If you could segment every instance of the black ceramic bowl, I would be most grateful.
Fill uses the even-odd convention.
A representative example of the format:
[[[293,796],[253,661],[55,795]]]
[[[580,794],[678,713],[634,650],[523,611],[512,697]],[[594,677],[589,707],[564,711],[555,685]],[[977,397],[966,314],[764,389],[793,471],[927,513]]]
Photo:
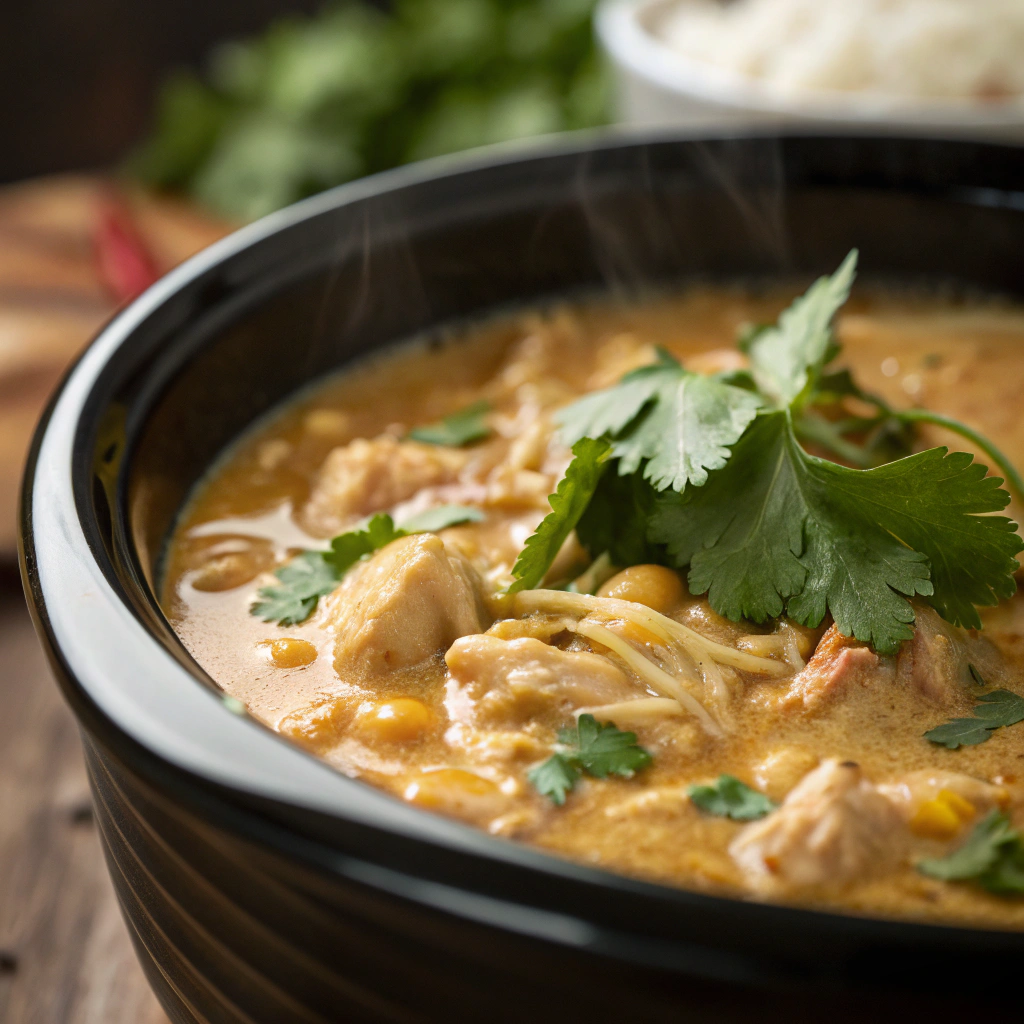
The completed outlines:
[[[872,920],[709,897],[647,884],[560,860],[423,812],[340,775],[240,713],[186,653],[156,605],[153,580],[175,512],[212,459],[248,424],[305,383],[367,351],[438,324],[507,305],[597,286],[625,289],[691,277],[824,272],[857,244],[865,269],[887,278],[941,279],[1011,294],[1024,290],[1024,151],[976,144],[856,138],[642,139],[610,136],[405,169],[326,193],[241,231],[174,271],[110,324],[70,372],[36,439],[24,490],[23,567],[37,625],[82,731],[110,871],[142,963],[171,1018],[176,1022],[846,1020],[897,1015],[905,1020],[1011,990],[1024,949],[1024,935]]]

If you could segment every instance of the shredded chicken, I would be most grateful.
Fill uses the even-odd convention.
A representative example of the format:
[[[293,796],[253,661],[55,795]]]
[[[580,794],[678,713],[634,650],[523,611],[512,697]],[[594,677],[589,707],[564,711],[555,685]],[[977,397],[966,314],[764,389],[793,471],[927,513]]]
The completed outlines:
[[[928,605],[915,602],[915,636],[903,644],[897,659],[897,681],[921,694],[925,699],[938,706],[949,707],[956,705],[974,683],[969,668],[971,664],[986,681],[993,683],[1002,682],[1005,671],[1004,664],[996,649],[987,638],[976,636],[946,622]]]
[[[808,711],[818,711],[852,686],[869,684],[876,681],[880,670],[886,672],[880,658],[868,646],[843,635],[834,623],[823,636],[809,662],[794,678],[781,703],[783,707],[799,706]]]
[[[460,450],[398,440],[388,434],[370,440],[358,439],[335,449],[328,455],[316,478],[310,497],[301,515],[304,527],[315,536],[332,537],[366,514],[389,509],[411,498],[423,488],[454,482],[467,460],[467,454]]]
[[[924,769],[910,773],[895,782],[879,786],[879,790],[891,800],[907,818],[911,818],[926,801],[933,800],[944,792],[951,792],[970,803],[977,813],[983,813],[995,808],[1005,808],[1010,799],[1010,793],[1006,787],[993,784],[959,772],[930,769]]]
[[[377,677],[397,669],[410,667],[442,651],[458,638],[483,631],[488,621],[475,571],[460,553],[449,551],[439,537],[427,534],[402,538],[386,546],[365,563],[353,570],[325,603],[325,617],[335,636],[335,667],[342,680],[351,681]]]
[[[528,637],[505,641],[492,636],[465,636],[451,645],[445,657],[450,674],[445,703],[451,721],[495,728],[518,727],[539,716],[568,717],[577,707],[612,703],[642,694],[626,675],[606,658],[590,653],[564,651]]]
[[[857,764],[829,759],[808,774],[788,796],[782,806],[763,819],[746,826],[730,845],[730,853],[755,888],[768,892],[786,892],[863,878],[892,864],[902,853],[906,839],[904,822],[895,805],[864,777]]]

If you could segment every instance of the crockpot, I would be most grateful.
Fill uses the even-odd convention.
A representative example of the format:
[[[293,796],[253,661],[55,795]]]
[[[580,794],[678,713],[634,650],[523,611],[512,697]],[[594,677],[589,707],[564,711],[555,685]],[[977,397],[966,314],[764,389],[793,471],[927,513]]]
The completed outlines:
[[[156,598],[162,550],[179,508],[218,454],[248,425],[310,382],[383,345],[507,307],[600,288],[632,293],[692,279],[808,275],[833,269],[854,244],[872,275],[1020,296],[1024,288],[1024,150],[993,145],[895,138],[610,136],[575,137],[406,168],[341,187],[266,218],[208,249],[163,279],[109,324],[70,370],[36,436],[23,490],[22,567],[35,620],[59,682],[79,721],[110,873],[140,961],[174,1022],[483,1021],[631,1022],[918,1019],[1012,998],[1024,935],[853,916],[711,896],[646,883],[554,857],[419,810],[333,770],[251,718],[192,660],[167,622]]]

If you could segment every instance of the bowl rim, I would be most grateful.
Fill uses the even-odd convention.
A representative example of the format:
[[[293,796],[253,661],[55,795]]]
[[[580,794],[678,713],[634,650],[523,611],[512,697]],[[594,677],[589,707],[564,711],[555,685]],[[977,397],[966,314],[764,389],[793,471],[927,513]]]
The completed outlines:
[[[996,128],[1012,128],[1024,125],[1024,95],[998,105],[970,99],[952,100],[829,90],[791,92],[687,57],[658,38],[644,23],[644,18],[656,9],[685,3],[691,0],[600,0],[595,15],[595,29],[602,46],[615,64],[637,78],[679,97],[688,97],[755,116],[833,123],[839,129],[846,131],[858,125],[879,128],[887,125],[902,129],[963,131],[970,133]]]
[[[169,273],[118,314],[99,333],[68,370],[37,427],[22,483],[19,557],[30,610],[65,695],[88,732],[109,749],[134,750],[138,769],[166,783],[172,775],[192,786],[240,796],[242,808],[250,798],[312,812],[484,862],[503,865],[596,892],[612,890],[669,909],[713,916],[728,908],[756,929],[808,928],[854,942],[885,937],[956,945],[968,938],[1020,949],[1024,934],[931,922],[856,916],[824,908],[758,902],[668,886],[581,864],[413,807],[369,785],[347,777],[244,713],[239,702],[204,684],[202,668],[175,658],[106,577],[80,518],[73,464],[80,424],[88,415],[92,389],[111,358],[175,296],[199,285],[205,275],[279,233],[345,205],[437,179],[456,178],[548,158],[672,142],[699,144],[706,141],[816,139],[817,133],[633,128],[579,133],[493,147],[403,167],[337,187],[272,214],[216,242]],[[588,950],[612,948],[622,956],[621,932],[595,927],[581,913],[543,909],[510,896],[504,901],[462,889],[432,890],[414,878],[384,873],[374,883],[400,890],[409,898],[510,931]],[[703,974],[728,981],[755,982],[763,976],[746,959],[704,963]],[[662,966],[679,968],[678,952],[663,954]],[[94,638],[112,635],[119,639],[115,649]],[[654,949],[636,954],[650,967]]]

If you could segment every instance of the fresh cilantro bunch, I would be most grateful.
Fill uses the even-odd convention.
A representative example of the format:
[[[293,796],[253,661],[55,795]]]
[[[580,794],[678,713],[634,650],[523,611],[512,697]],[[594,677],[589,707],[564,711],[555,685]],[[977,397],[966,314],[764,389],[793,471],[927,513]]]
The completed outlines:
[[[573,526],[593,557],[606,552],[617,566],[655,560],[688,571],[689,588],[727,618],[760,621],[783,615],[813,627],[830,613],[841,631],[891,655],[912,634],[913,610],[908,598],[926,597],[943,617],[957,625],[980,628],[977,606],[993,605],[1015,593],[1016,554],[1024,547],[1013,520],[992,514],[1007,507],[1009,495],[970,454],[939,448],[909,455],[913,424],[927,419],[978,442],[1017,490],[1024,491],[1020,477],[993,445],[963,425],[920,409],[901,414],[859,389],[847,371],[826,372],[838,352],[831,321],[849,296],[858,258],[854,249],[835,273],[820,279],[771,325],[752,328],[740,339],[750,370],[707,378],[689,372],[664,351],[655,364],[627,374],[617,386],[584,397],[558,415],[564,439],[579,446],[584,438],[605,440],[609,450],[577,446],[565,479],[584,480],[590,496],[582,510],[580,487],[573,503],[553,507],[537,534],[563,538]],[[531,540],[514,568],[515,588],[538,586],[552,560],[552,545]],[[848,395],[874,408],[873,415],[838,421],[828,415]],[[850,464],[843,465],[807,452],[803,440]]]
[[[259,35],[216,47],[202,72],[179,71],[166,82],[159,97],[151,135],[136,154],[130,168],[150,185],[185,190],[224,216],[248,221],[330,186],[414,160],[496,142],[607,123],[609,112],[608,73],[597,53],[591,22],[594,0],[395,0],[385,6],[359,0],[334,0],[313,16],[286,15]]]
[[[1024,844],[1019,833],[1012,826],[1007,814],[993,810],[974,829],[964,844],[946,858],[922,860],[918,865],[918,871],[929,876],[948,881],[973,881],[989,891],[1001,895],[1024,895]]]
[[[332,592],[349,569],[357,562],[397,539],[417,533],[434,532],[459,524],[483,519],[483,513],[472,507],[449,505],[427,510],[403,522],[401,527],[396,526],[389,514],[378,514],[352,529],[333,538],[328,551],[307,550],[298,554],[275,571],[278,584],[261,588],[250,608],[250,613],[264,621],[275,621],[282,626],[296,625],[306,620],[314,611],[320,598]]]
[[[564,804],[566,796],[584,773],[600,779],[614,774],[628,779],[652,761],[650,753],[638,745],[635,733],[618,730],[612,723],[598,723],[592,714],[582,714],[575,727],[560,730],[558,737],[562,749],[557,751],[548,759],[528,772],[528,778],[542,796],[548,796],[557,806]]]

